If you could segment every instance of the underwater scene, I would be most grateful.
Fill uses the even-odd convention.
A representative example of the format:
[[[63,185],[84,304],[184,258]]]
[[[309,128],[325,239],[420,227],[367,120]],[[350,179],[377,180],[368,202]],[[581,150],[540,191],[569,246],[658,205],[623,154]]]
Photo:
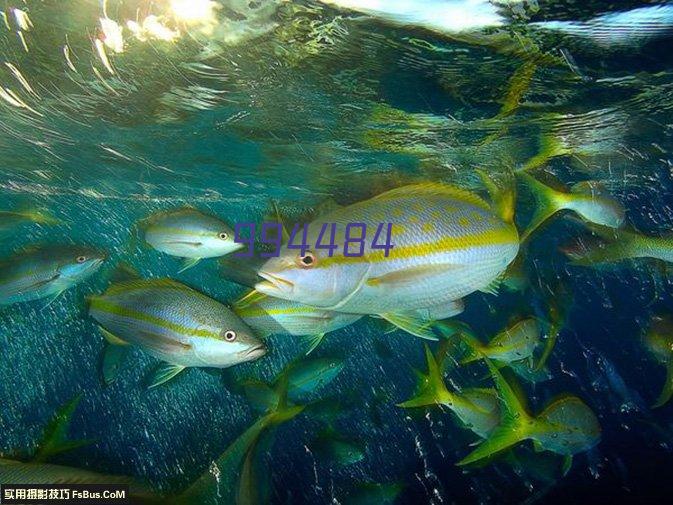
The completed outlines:
[[[3,503],[48,503],[8,493],[10,485],[121,485],[130,493],[121,503],[328,505],[666,503],[673,486],[673,224],[673,2],[641,0],[4,0],[0,12],[0,494]]]

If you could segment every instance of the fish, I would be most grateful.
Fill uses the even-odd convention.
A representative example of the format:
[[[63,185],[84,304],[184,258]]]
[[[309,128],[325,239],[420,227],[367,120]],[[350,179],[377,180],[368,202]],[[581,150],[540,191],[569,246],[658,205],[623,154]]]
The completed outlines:
[[[364,444],[360,441],[351,439],[339,434],[333,429],[328,428],[322,432],[313,440],[309,446],[310,450],[316,453],[320,458],[336,462],[339,466],[347,466],[362,461],[365,457],[366,453]]]
[[[42,209],[34,208],[20,208],[16,210],[10,210],[0,211],[0,235],[14,229],[19,226],[30,224],[54,225],[60,222],[48,212]]]
[[[419,381],[416,396],[397,405],[404,408],[421,407],[431,405],[441,405],[450,409],[462,423],[466,427],[482,438],[486,438],[495,428],[499,424],[500,418],[499,404],[495,389],[477,388],[466,388],[459,391],[449,391],[446,386],[439,366],[429,347],[425,344],[425,351],[427,366],[427,374],[418,373]]]
[[[354,487],[344,499],[339,502],[350,505],[369,505],[373,504],[382,505],[390,505],[394,504],[404,488],[403,484],[394,482],[390,483],[364,482],[360,482]]]
[[[145,241],[156,250],[174,256],[185,258],[185,262],[180,272],[192,267],[203,259],[225,256],[243,248],[244,244],[235,242],[235,235],[233,230],[219,218],[205,214],[196,209],[187,207],[154,214],[141,223]]]
[[[651,354],[657,362],[666,367],[666,376],[664,385],[653,406],[653,408],[661,407],[668,403],[673,395],[673,317],[665,315],[657,315],[652,318],[648,327],[643,336],[643,342],[646,348]]]
[[[673,263],[673,234],[663,234],[659,236],[647,236],[636,231],[623,229],[617,230],[607,227],[593,224],[589,227],[590,231],[597,235],[599,240],[586,243],[576,241],[563,247],[562,250],[571,261],[571,265],[588,267],[612,263],[617,263],[633,259],[652,259],[661,261],[665,263]]]
[[[8,305],[46,298],[50,298],[49,304],[66,290],[85,280],[97,271],[103,263],[106,257],[105,253],[90,247],[78,245],[42,245],[30,247],[16,253],[0,262],[0,305]]]
[[[108,349],[118,346],[134,345],[164,362],[152,378],[150,387],[155,387],[171,379],[188,367],[204,367],[225,368],[260,358],[266,354],[267,348],[235,313],[219,302],[185,285],[170,279],[129,280],[114,284],[102,295],[92,296],[89,301],[89,313],[99,324],[108,343]]]
[[[529,317],[518,321],[502,331],[490,340],[488,344],[483,344],[474,339],[469,340],[472,348],[467,357],[463,358],[460,364],[467,364],[480,359],[485,356],[495,361],[510,363],[532,358],[534,352],[540,341],[540,325],[535,318]]]
[[[471,465],[492,456],[525,440],[532,440],[537,449],[551,452],[564,456],[566,460],[564,466],[566,474],[572,463],[572,456],[590,449],[599,443],[601,436],[601,428],[595,413],[580,398],[570,395],[562,395],[549,402],[539,414],[533,416],[528,410],[525,400],[488,358],[483,358],[488,366],[496,386],[501,409],[501,421],[488,437],[471,452],[457,463],[458,466]]]
[[[264,338],[272,334],[288,334],[294,336],[304,337],[308,347],[306,354],[312,352],[322,341],[326,334],[348,326],[364,316],[360,314],[351,314],[320,309],[308,306],[300,303],[262,295],[255,296],[251,299],[246,299],[247,295],[233,304],[233,308],[237,315],[261,337]]]
[[[421,321],[417,332],[414,317],[395,318],[396,313],[438,306],[458,300],[471,293],[487,287],[504,272],[519,251],[519,238],[515,226],[502,220],[490,206],[476,194],[443,183],[421,183],[390,190],[368,200],[334,210],[320,217],[309,225],[307,244],[315,244],[323,224],[336,223],[336,244],[342,244],[331,258],[323,249],[309,250],[304,254],[284,244],[278,257],[270,258],[257,273],[264,280],[254,285],[257,291],[272,296],[338,312],[377,315],[416,335],[436,341],[436,336],[424,330],[427,322]],[[379,248],[363,242],[362,256],[344,256],[345,229],[349,223],[364,223],[372,231],[386,221],[392,224],[391,248],[388,256]]]
[[[316,359],[299,361],[288,367],[287,375],[288,385],[288,398],[293,401],[297,401],[304,398],[319,389],[330,383],[340,374],[344,367],[344,360],[337,358],[318,358]]]
[[[140,486],[130,477],[106,475],[82,469],[47,463],[25,463],[18,461],[4,458],[0,458],[0,482],[18,484],[108,484],[131,485],[131,494],[147,493],[147,488]]]
[[[547,221],[555,214],[563,210],[572,211],[578,215],[586,222],[617,229],[623,225],[625,218],[625,210],[623,204],[607,193],[598,183],[586,182],[575,184],[569,191],[564,188],[554,189],[525,172],[516,172],[522,181],[527,185],[537,202],[536,210],[521,238],[522,243],[526,242],[534,231]]]

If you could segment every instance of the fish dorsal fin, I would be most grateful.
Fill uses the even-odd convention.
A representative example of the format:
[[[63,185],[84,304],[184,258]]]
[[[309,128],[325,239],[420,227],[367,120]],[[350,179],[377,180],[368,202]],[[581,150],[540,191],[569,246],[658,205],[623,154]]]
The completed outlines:
[[[478,195],[474,193],[452,185],[438,182],[427,182],[404,186],[390,190],[374,197],[372,200],[381,200],[402,198],[425,197],[435,195],[451,198],[489,210],[491,209],[490,205]]]
[[[34,456],[32,462],[36,463],[43,462],[55,455],[64,452],[93,443],[93,440],[68,440],[67,435],[73,415],[82,398],[80,393],[61,407],[59,409],[46,426]]]

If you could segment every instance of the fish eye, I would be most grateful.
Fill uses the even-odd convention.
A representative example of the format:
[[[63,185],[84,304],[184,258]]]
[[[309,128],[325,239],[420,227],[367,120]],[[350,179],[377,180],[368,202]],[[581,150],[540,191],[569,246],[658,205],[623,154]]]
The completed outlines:
[[[76,261],[79,263],[84,263],[86,260],[87,259],[86,256],[81,255],[76,258]]]
[[[218,235],[218,237],[222,240],[224,240],[228,239],[229,236],[228,233],[224,232],[220,232]]]
[[[297,256],[296,261],[297,266],[301,268],[312,268],[317,263],[317,259],[315,255],[310,250],[306,254]]]
[[[224,339],[229,342],[232,342],[236,340],[236,332],[232,330],[227,330],[224,335]]]

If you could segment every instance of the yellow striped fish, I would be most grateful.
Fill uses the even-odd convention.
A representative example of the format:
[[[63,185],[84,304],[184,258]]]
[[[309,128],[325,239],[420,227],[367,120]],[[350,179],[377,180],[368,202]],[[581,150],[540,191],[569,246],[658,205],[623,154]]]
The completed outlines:
[[[295,336],[305,337],[309,346],[307,354],[317,347],[327,333],[338,330],[351,324],[364,316],[360,314],[352,314],[336,312],[308,306],[297,302],[256,294],[251,297],[248,295],[233,305],[233,309],[239,317],[254,330],[257,335],[264,337],[274,334],[287,334]]]
[[[302,255],[299,250],[282,246],[279,257],[269,259],[257,274],[265,280],[256,284],[257,291],[276,297],[339,312],[379,315],[394,322],[395,314],[401,310],[407,312],[430,307],[440,307],[475,291],[485,289],[502,274],[516,256],[519,249],[518,233],[513,224],[504,220],[479,196],[455,187],[439,183],[423,183],[394,189],[362,202],[332,210],[309,225],[308,244],[316,244],[323,223],[336,223],[336,243],[339,247],[330,258],[326,249],[311,250]],[[345,230],[348,223],[365,223],[368,229],[362,256],[350,257],[344,255]],[[386,258],[384,249],[372,248],[372,240],[379,223],[392,223],[392,248]]]
[[[156,374],[151,386],[158,385],[170,379],[187,367],[208,367],[223,368],[259,358],[266,353],[266,348],[254,335],[253,331],[229,309],[220,303],[180,283],[167,279],[130,280],[115,284],[102,295],[91,297],[89,313],[106,330],[105,335],[109,343],[118,345],[133,344],[169,364]]]

